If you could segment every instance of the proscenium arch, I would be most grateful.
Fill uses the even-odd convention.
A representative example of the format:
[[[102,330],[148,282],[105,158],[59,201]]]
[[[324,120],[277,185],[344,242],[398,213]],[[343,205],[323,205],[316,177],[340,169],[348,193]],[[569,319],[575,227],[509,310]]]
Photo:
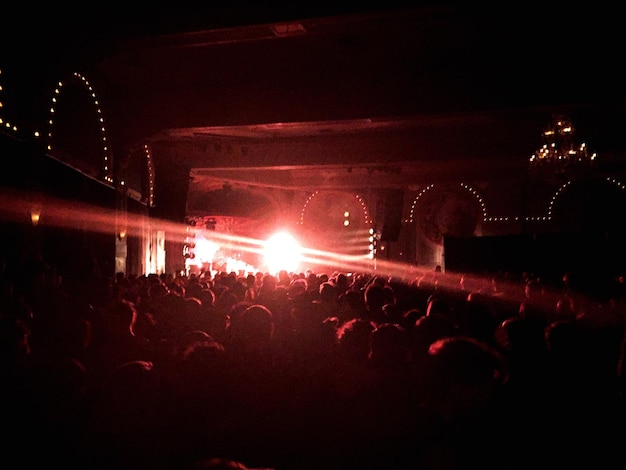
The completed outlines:
[[[79,73],[74,72],[68,80],[76,83],[84,89],[88,93],[90,106],[92,106],[96,116],[96,121],[94,124],[98,126],[98,132],[101,162],[101,167],[98,175],[94,175],[105,182],[111,184],[113,183],[113,158],[108,144],[108,140],[104,117],[98,100],[95,92],[86,77]],[[59,133],[58,125],[57,112],[62,98],[65,85],[63,81],[59,81],[52,94],[48,121],[49,131],[47,135],[47,151],[54,156],[56,149],[53,143],[54,136]],[[72,159],[79,156],[71,155]],[[78,138],[74,134],[73,139]]]
[[[264,237],[278,227],[286,226],[283,204],[278,193],[270,192],[260,188],[237,184],[233,182],[214,187],[210,190],[204,189],[189,192],[187,199],[187,217],[206,217],[215,218],[219,221],[228,222],[234,230],[232,223],[236,224],[237,234],[251,237],[258,236]]]

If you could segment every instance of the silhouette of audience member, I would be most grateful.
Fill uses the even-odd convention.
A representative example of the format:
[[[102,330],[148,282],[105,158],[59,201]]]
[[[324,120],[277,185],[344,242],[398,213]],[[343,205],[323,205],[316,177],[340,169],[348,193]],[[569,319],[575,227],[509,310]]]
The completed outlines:
[[[371,345],[371,336],[376,327],[375,322],[362,318],[353,318],[338,326],[335,333],[336,341],[334,365],[332,372],[332,389],[338,403],[351,402],[363,388],[367,388],[371,382],[372,377],[369,360]]]
[[[258,292],[257,287],[257,279],[255,275],[256,274],[248,273],[245,279],[245,283],[244,300],[254,303],[256,300]]]
[[[266,272],[263,276],[256,301],[257,304],[263,305],[273,311],[277,306],[277,293],[278,282],[276,277]]]
[[[26,365],[31,356],[30,337],[30,329],[25,320],[11,314],[0,314],[0,364],[3,370],[5,370]]]
[[[392,292],[390,292],[390,288],[386,286],[381,278],[376,278],[365,288],[364,295],[366,313],[369,319],[379,324],[386,323],[386,316],[383,310],[384,306],[395,301],[392,296]]]
[[[299,397],[298,376],[297,369],[291,366],[290,351],[275,343],[275,326],[273,313],[266,305],[254,304],[245,309],[240,315],[232,318],[229,339],[225,346],[229,368],[234,377],[231,398],[233,404],[228,425],[223,434],[230,437],[232,455],[238,455],[244,461],[259,462],[258,466],[272,466],[267,462],[279,462],[289,457],[281,446],[290,435],[288,429],[295,424],[292,409],[293,404]]]
[[[326,311],[325,317],[337,316],[339,308],[338,302],[339,294],[336,286],[332,281],[328,281],[321,284],[319,288],[319,297],[318,301],[321,305],[322,309]]]
[[[563,319],[554,321],[545,328],[545,340],[549,363],[549,377],[551,386],[546,388],[546,393],[554,394],[552,399],[564,402],[570,405],[583,398],[589,392],[585,390],[588,376],[584,370],[587,366],[585,359],[585,344],[583,334],[579,327],[574,320]]]
[[[110,374],[118,366],[123,363],[134,360],[152,360],[158,352],[158,344],[159,332],[150,315],[139,312],[132,302],[125,300],[121,300],[114,303],[105,309],[101,309],[93,324],[93,338],[90,346],[85,356],[85,363],[94,380],[98,380]]]
[[[551,320],[546,315],[551,312],[556,304],[556,300],[549,292],[546,285],[538,278],[534,278],[525,283],[524,290],[524,296],[519,305],[519,316],[539,323],[543,323],[544,328]]]
[[[535,316],[522,317],[514,316],[503,321],[497,326],[495,334],[497,346],[500,351],[508,360],[511,373],[510,386],[527,399],[541,400],[545,392],[545,388],[549,373],[544,321],[539,319]]]
[[[29,389],[30,417],[29,423],[31,427],[28,433],[30,445],[46,445],[46,458],[48,463],[56,462],[68,468],[78,468],[83,465],[82,440],[90,405],[89,391],[91,386],[89,374],[83,363],[77,359],[69,357],[52,357],[47,360],[38,362],[31,368]],[[42,457],[37,453],[33,453],[31,448],[31,456],[35,459]]]
[[[456,310],[451,298],[440,292],[437,294],[430,297],[427,302],[426,312],[426,316],[436,316],[445,319],[451,323],[455,324],[458,328],[460,321],[458,313]]]
[[[509,376],[508,363],[505,357],[494,348],[477,339],[465,336],[457,336],[436,340],[429,347],[429,392],[428,404],[435,407],[443,417],[452,420],[471,418],[475,418],[477,411],[483,410],[485,406],[489,406],[498,393],[501,386],[507,383]]]
[[[402,317],[400,323],[403,327],[412,333],[413,327],[414,329],[416,322],[422,317],[426,315],[419,307],[413,307],[403,312],[402,313]]]
[[[118,365],[93,392],[93,403],[90,409],[85,438],[85,446],[92,461],[85,462],[85,467],[110,468],[136,468],[159,467],[172,458],[172,447],[178,443],[171,427],[169,392],[162,374],[152,362],[135,360]]]
[[[241,314],[231,319],[231,334],[229,346],[248,359],[258,358],[266,355],[270,352],[274,331],[273,313],[266,306],[258,304],[253,304],[245,309]]]
[[[462,310],[460,325],[460,329],[466,334],[482,341],[492,346],[496,346],[495,333],[499,323],[493,310],[489,298],[486,294],[478,293],[470,293],[465,301]]]
[[[235,436],[236,430],[232,428],[232,410],[237,408],[238,404],[232,400],[232,381],[237,375],[233,375],[224,346],[204,332],[197,331],[188,335],[181,345],[180,353],[173,367],[168,370],[168,379],[173,393],[175,406],[172,415],[172,432],[176,437],[176,441],[172,440],[172,447],[177,446],[177,454],[189,458],[210,452],[212,456],[230,450],[224,442],[226,437]]]
[[[397,323],[383,323],[371,332],[370,346],[368,358],[374,367],[387,370],[394,369],[398,367],[403,368],[411,362],[411,351],[409,345],[409,336],[405,329]]]
[[[437,459],[437,465],[443,468],[499,468],[503,459],[511,459],[514,454],[510,454],[513,440],[510,433],[506,387],[509,376],[508,364],[505,358],[494,348],[474,338],[463,336],[438,339],[430,345],[423,405],[434,414],[431,452]]]
[[[337,298],[340,306],[338,313],[339,324],[341,324],[355,318],[366,319],[367,317],[367,309],[365,304],[364,293],[360,289],[350,288]]]
[[[431,314],[422,316],[417,319],[412,329],[409,331],[411,339],[410,343],[412,358],[418,371],[421,369],[424,362],[428,356],[428,352],[431,344],[437,340],[449,337],[459,336],[462,332],[457,325],[444,316]]]
[[[376,324],[369,320],[362,318],[354,318],[347,321],[338,327],[336,334],[339,355],[343,358],[361,363],[365,363],[369,356],[371,340],[371,333],[376,328]]]
[[[336,272],[329,281],[335,285],[337,294],[338,297],[344,294],[351,286],[351,281],[347,274],[340,272]]]
[[[234,292],[227,288],[222,290],[217,295],[215,303],[215,310],[219,313],[223,315],[228,315],[232,307],[241,301]]]

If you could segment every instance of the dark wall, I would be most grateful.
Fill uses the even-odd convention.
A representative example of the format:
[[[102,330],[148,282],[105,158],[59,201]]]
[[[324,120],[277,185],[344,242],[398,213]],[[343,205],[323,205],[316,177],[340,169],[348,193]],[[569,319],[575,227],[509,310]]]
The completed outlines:
[[[115,234],[113,220],[109,229],[89,222],[91,214],[79,215],[75,221],[71,211],[63,212],[62,207],[76,209],[80,205],[97,212],[115,210],[116,196],[115,189],[45,154],[44,149],[31,142],[25,142],[0,133],[0,157],[14,165],[4,165],[0,180],[0,190],[28,200],[35,197],[43,200],[42,217],[37,227],[32,225],[28,211],[11,217],[11,210],[6,217],[3,213],[1,224],[4,238],[2,256],[18,264],[28,259],[41,259],[53,265],[66,279],[83,277],[92,274],[108,276],[113,274],[115,254]],[[51,224],[46,222],[46,205],[64,204],[53,211],[64,216],[54,216],[57,220]]]
[[[398,241],[401,230],[402,213],[403,205],[404,193],[402,190],[390,189],[385,192],[383,202],[384,220],[381,235],[381,241]]]
[[[611,282],[615,275],[626,269],[626,246],[624,242],[626,234],[625,230],[597,231],[561,233],[471,237],[444,237],[445,267],[448,272],[468,272],[481,274],[504,272],[519,274],[526,272],[539,276],[548,282],[558,284],[565,272],[575,272],[577,278],[590,289],[596,291]]]
[[[155,159],[155,196],[154,207],[151,208],[150,215],[159,219],[163,219],[183,223],[185,218],[189,185],[190,169],[187,165],[163,160]]]

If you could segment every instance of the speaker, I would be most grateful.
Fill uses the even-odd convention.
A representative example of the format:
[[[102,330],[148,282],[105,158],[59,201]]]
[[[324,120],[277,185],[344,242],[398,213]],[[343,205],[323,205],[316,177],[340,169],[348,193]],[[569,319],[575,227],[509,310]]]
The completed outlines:
[[[381,236],[381,241],[398,241],[401,230],[401,225],[402,217],[404,192],[401,190],[388,190],[384,198],[384,221]]]

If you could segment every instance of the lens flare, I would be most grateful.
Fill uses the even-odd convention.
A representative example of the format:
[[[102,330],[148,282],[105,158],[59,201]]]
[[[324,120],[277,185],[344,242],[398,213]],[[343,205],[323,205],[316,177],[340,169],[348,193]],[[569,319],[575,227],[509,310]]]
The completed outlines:
[[[264,250],[264,257],[268,272],[275,274],[282,270],[289,272],[296,272],[300,266],[302,255],[302,250],[297,240],[289,232],[281,231],[272,235],[266,240]]]

